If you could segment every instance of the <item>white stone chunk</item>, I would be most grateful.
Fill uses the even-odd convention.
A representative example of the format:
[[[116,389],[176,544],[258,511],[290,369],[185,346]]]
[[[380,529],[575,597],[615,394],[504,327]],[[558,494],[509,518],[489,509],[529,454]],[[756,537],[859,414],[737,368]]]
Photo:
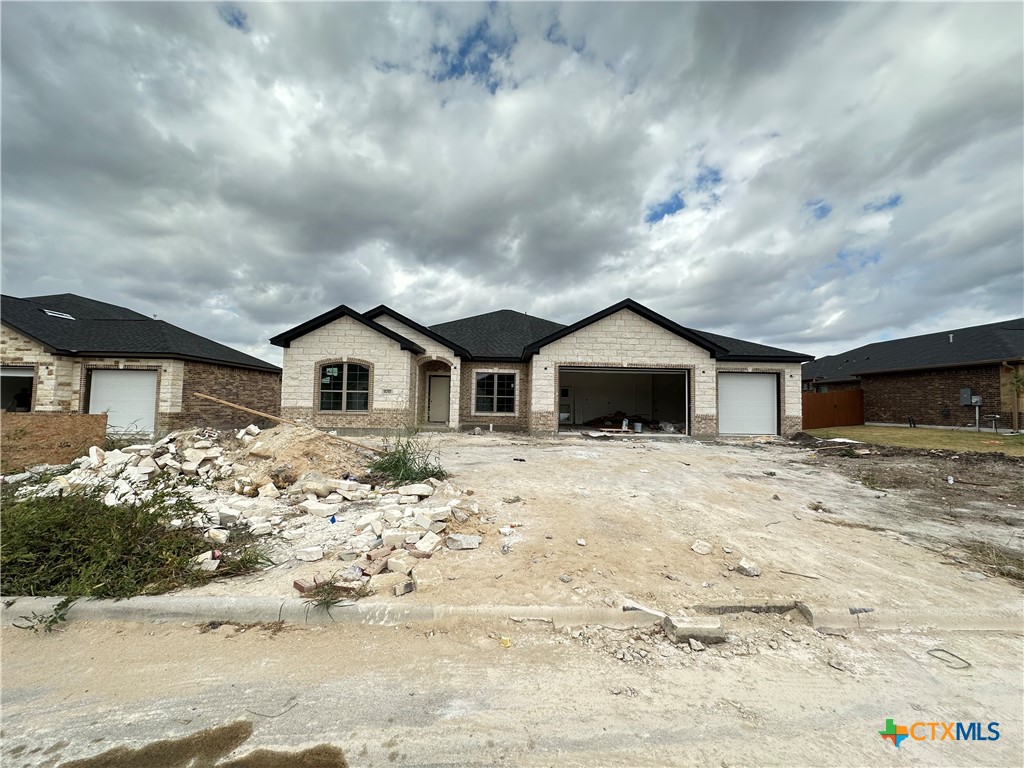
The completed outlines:
[[[431,553],[437,549],[441,544],[441,539],[439,535],[429,530],[416,544],[416,549],[422,552]]]
[[[294,554],[295,558],[301,560],[309,562],[314,562],[322,559],[324,555],[322,547],[317,546],[314,546],[296,550]]]
[[[430,484],[424,483],[419,483],[398,487],[397,492],[402,496],[414,495],[420,497],[427,497],[433,495],[434,489]]]

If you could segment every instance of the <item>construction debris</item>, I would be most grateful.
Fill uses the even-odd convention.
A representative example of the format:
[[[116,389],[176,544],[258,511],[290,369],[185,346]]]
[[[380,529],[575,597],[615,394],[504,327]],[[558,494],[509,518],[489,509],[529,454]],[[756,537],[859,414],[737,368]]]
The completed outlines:
[[[262,548],[275,567],[297,561],[316,562],[336,557],[347,562],[337,575],[342,583],[405,594],[416,563],[444,550],[478,549],[482,536],[445,531],[451,521],[464,522],[479,512],[479,504],[448,482],[435,480],[391,488],[366,481],[367,454],[311,428],[283,425],[267,431],[253,425],[228,435],[211,429],[176,432],[155,442],[106,451],[95,446],[73,463],[73,470],[43,483],[31,484],[36,473],[21,479],[18,496],[53,496],[76,492],[101,492],[107,505],[162,501],[172,510],[185,500],[190,511],[169,515],[168,528],[196,528],[213,547],[229,547],[238,531],[261,537]],[[194,563],[196,568],[214,571],[221,561],[213,549]],[[381,578],[386,572],[403,576],[399,583]],[[298,592],[316,584],[295,583]]]
[[[712,551],[712,545],[706,541],[699,539],[698,538],[691,547],[692,551],[700,555],[709,555]]]
[[[759,567],[756,563],[745,558],[741,558],[740,562],[737,567],[737,571],[744,576],[753,577],[761,576],[761,571]]]

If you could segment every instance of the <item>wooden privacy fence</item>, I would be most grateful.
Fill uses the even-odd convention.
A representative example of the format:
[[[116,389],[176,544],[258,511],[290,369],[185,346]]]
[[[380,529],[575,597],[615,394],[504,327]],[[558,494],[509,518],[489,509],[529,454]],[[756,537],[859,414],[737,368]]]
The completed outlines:
[[[819,393],[807,392],[803,393],[802,429],[810,429],[857,425],[864,424],[864,405],[863,390],[857,389]]]

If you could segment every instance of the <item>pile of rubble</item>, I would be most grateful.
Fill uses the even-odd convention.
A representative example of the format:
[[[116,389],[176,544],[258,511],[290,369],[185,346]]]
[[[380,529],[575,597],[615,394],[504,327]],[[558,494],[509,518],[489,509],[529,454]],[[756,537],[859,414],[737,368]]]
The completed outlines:
[[[342,561],[331,582],[340,593],[393,588],[398,595],[409,590],[416,562],[445,548],[455,550],[478,549],[482,536],[451,529],[479,512],[477,501],[448,482],[436,480],[393,488],[364,483],[367,457],[344,446],[349,468],[333,478],[314,468],[297,474],[287,446],[301,444],[295,455],[309,457],[308,443],[329,441],[323,433],[283,426],[264,432],[252,424],[232,437],[213,430],[176,432],[151,444],[140,444],[107,451],[95,446],[73,464],[74,469],[45,483],[33,483],[29,473],[3,479],[21,482],[17,496],[46,496],[85,491],[104,493],[105,504],[135,504],[157,500],[168,507],[168,527],[200,529],[212,548],[196,558],[195,567],[214,572],[231,546],[244,546],[259,538],[262,550],[275,565],[335,557]],[[296,580],[295,589],[306,593],[317,587],[316,581]]]

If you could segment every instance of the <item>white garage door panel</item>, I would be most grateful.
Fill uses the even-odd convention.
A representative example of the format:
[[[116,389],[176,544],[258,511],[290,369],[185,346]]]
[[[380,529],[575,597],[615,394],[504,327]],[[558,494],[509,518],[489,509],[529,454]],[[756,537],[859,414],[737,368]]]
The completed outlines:
[[[777,418],[778,400],[776,374],[721,373],[719,377],[719,433],[724,434],[753,435],[774,434],[778,432]]]
[[[157,389],[157,373],[153,371],[94,370],[91,374],[89,413],[108,412],[107,431],[154,432]]]

